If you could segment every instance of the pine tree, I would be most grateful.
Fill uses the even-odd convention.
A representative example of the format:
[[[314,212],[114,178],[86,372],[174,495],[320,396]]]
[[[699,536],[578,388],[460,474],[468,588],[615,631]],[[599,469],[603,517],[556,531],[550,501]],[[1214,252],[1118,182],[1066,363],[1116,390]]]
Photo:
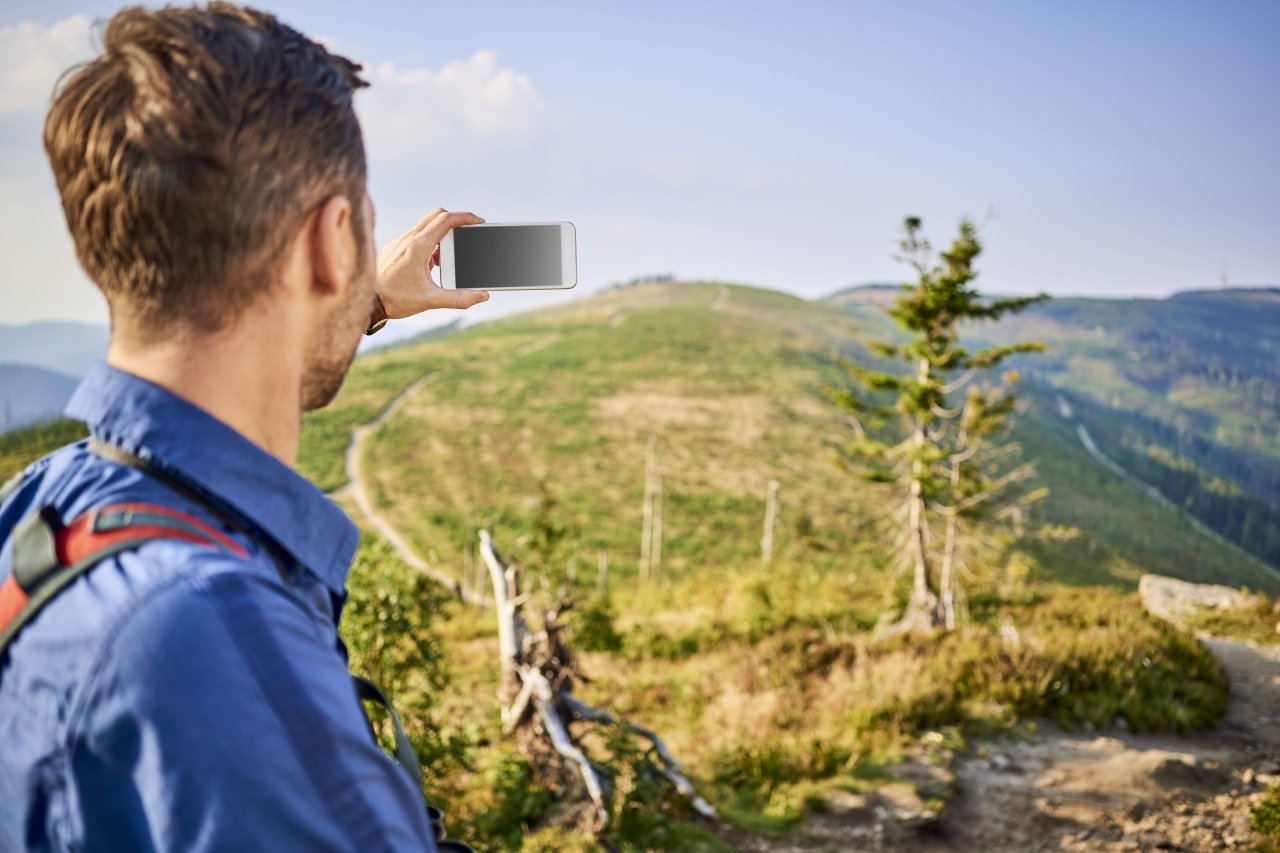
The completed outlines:
[[[1016,398],[1011,389],[1019,378],[1015,370],[996,375],[996,370],[1010,355],[1044,350],[1040,341],[991,346],[971,352],[959,342],[959,325],[967,321],[995,320],[1045,299],[1047,295],[997,299],[984,298],[970,285],[977,276],[973,263],[982,250],[975,225],[965,218],[951,247],[935,256],[918,217],[907,217],[899,259],[911,264],[918,277],[887,312],[910,337],[905,343],[875,342],[869,347],[878,357],[905,362],[911,368],[903,375],[841,362],[852,386],[831,391],[835,401],[852,416],[854,435],[847,448],[847,457],[863,462],[869,479],[897,484],[900,504],[894,518],[901,522],[901,538],[893,544],[913,574],[910,601],[893,631],[956,625],[957,554],[964,523],[983,515],[1010,515],[1018,506],[1008,502],[1010,487],[1031,475],[1031,465],[1001,465],[1017,448],[999,441],[1014,414]],[[930,541],[939,523],[944,528],[941,552]],[[895,396],[891,404],[878,404],[887,392]],[[1044,495],[1040,492],[1023,495],[1023,502]]]

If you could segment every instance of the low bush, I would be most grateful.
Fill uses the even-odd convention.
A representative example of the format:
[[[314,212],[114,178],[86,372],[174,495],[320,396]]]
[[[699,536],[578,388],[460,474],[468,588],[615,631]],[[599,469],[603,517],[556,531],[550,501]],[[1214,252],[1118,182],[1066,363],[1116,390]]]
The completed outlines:
[[[520,850],[526,832],[532,823],[543,815],[553,800],[553,794],[538,782],[528,761],[521,756],[500,752],[484,766],[470,787],[477,795],[465,804],[463,812],[458,816],[460,823],[465,826],[465,840],[479,849]]]
[[[607,596],[597,595],[579,604],[569,611],[568,620],[572,635],[572,643],[577,650],[584,651],[617,652],[623,648],[624,638],[616,629],[614,623],[615,617],[611,603]]]
[[[1227,681],[1222,665],[1194,637],[1147,616],[1135,598],[1097,589],[1081,590],[1063,587],[1007,605],[991,604],[966,630],[873,643],[867,634],[800,627],[778,631],[754,644],[723,651],[723,663],[696,676],[706,696],[736,695],[733,706],[718,704],[713,717],[703,714],[693,748],[703,745],[698,769],[713,781],[729,814],[748,806],[782,816],[801,807],[814,782],[854,785],[857,769],[872,759],[904,748],[927,733],[937,742],[956,745],[1027,718],[1048,717],[1064,728],[1086,725],[1102,729],[1121,718],[1135,732],[1173,731],[1184,734],[1216,725],[1226,711]]]
[[[1265,797],[1254,805],[1251,811],[1251,822],[1255,830],[1266,837],[1280,841],[1280,786],[1272,786]]]
[[[1261,644],[1280,643],[1280,599],[1274,601],[1262,593],[1255,593],[1251,605],[1229,610],[1207,610],[1196,613],[1187,620],[1188,629],[1202,631],[1212,635]]]
[[[421,762],[428,789],[462,766],[462,745],[442,736],[434,716],[439,696],[449,683],[438,625],[446,600],[440,588],[404,564],[385,540],[364,533],[348,579],[348,598],[344,608],[341,633],[348,650],[350,670],[378,684],[395,706]],[[367,707],[376,734],[386,747],[392,744],[390,729],[383,710],[371,705]]]

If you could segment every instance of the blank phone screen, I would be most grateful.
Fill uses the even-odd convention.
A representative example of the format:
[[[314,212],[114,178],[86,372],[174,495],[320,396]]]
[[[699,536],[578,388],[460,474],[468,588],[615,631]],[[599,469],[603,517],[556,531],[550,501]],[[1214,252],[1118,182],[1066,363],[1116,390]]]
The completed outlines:
[[[561,225],[458,227],[453,232],[455,270],[454,275],[456,287],[462,289],[497,289],[517,287],[540,287],[557,288],[563,286]]]

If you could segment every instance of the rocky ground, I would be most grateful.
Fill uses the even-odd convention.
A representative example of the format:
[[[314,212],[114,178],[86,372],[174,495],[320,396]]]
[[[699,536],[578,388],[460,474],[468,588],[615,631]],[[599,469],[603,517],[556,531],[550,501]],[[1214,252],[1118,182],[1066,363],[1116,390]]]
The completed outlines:
[[[1280,646],[1256,647],[1224,640],[1206,641],[1227,667],[1232,684],[1228,718],[1218,730],[1191,738],[1134,736],[1118,730],[1101,737],[1050,732],[1032,741],[995,744],[986,756],[960,758],[953,767],[963,791],[940,820],[938,844],[926,843],[917,848],[998,851],[1077,850],[1081,851],[1156,850],[1211,851],[1254,847],[1260,840],[1249,824],[1249,810],[1269,784],[1280,783]]]
[[[743,849],[869,851],[1011,853],[1058,850],[1083,851],[1165,850],[1197,851],[1250,850],[1263,841],[1250,826],[1249,811],[1270,784],[1280,784],[1280,645],[1261,646],[1208,637],[1204,640],[1227,667],[1231,683],[1229,711],[1218,730],[1189,737],[1132,735],[1119,727],[1105,733],[1064,734],[1050,724],[1040,725],[1034,735],[1004,738],[939,764],[916,761],[904,767],[904,783],[887,786],[874,794],[838,796],[808,818],[795,839],[779,845],[756,847],[747,842]],[[926,809],[925,800],[949,787],[957,792],[940,813]]]

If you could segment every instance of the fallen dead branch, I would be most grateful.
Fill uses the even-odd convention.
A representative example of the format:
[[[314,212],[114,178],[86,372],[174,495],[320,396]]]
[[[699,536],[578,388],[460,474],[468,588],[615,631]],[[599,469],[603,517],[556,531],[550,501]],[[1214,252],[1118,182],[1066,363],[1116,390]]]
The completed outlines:
[[[531,631],[521,611],[529,596],[521,591],[519,568],[501,558],[487,529],[479,531],[481,557],[488,568],[494,592],[498,622],[501,677],[499,696],[504,733],[518,737],[523,749],[537,762],[548,744],[561,761],[580,776],[594,809],[594,830],[599,833],[607,827],[609,818],[609,795],[604,773],[586,754],[569,728],[574,723],[598,723],[622,728],[650,743],[656,758],[654,769],[704,818],[719,820],[715,808],[698,794],[661,738],[654,732],[621,719],[608,712],[585,703],[571,694],[575,672],[574,657],[562,638],[556,617],[563,606],[563,593],[547,612],[541,631]],[[532,725],[535,717],[541,723],[541,733]]]

